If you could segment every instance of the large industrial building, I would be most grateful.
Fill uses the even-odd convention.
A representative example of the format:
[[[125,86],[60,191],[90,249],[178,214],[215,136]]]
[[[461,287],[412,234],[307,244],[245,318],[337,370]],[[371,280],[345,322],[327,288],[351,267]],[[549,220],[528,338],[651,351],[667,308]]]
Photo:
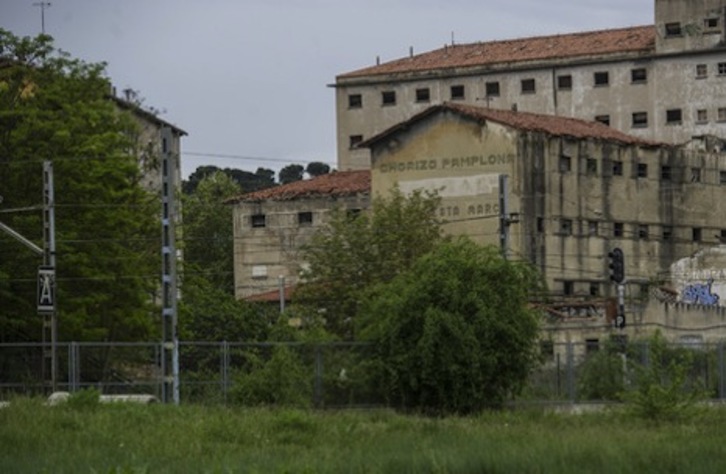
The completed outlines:
[[[515,110],[600,121],[618,130],[644,139],[673,143],[685,143],[695,136],[711,135],[726,138],[726,0],[655,0],[655,25],[632,27],[589,32],[467,44],[448,44],[439,49],[341,74],[335,80],[338,163],[341,170],[370,168],[370,153],[356,145],[432,106],[447,101],[499,109]]]

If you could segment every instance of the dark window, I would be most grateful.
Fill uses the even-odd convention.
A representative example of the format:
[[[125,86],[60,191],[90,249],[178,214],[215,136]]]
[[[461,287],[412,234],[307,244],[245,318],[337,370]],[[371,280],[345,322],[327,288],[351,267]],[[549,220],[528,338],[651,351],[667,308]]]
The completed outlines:
[[[708,121],[708,114],[707,109],[698,109],[697,111],[697,115],[696,122],[699,123],[707,123]]]
[[[346,210],[346,217],[351,220],[353,220],[357,218],[361,213],[361,209],[355,208],[351,209]]]
[[[588,235],[593,236],[599,235],[598,234],[598,222],[596,221],[588,221]]]
[[[726,185],[726,171],[719,171],[719,184],[723,186],[724,185]]]
[[[489,97],[495,96],[499,96],[500,94],[500,86],[499,82],[487,82],[486,85],[486,95]]]
[[[600,286],[598,283],[592,282],[590,284],[590,296],[598,296],[600,292]]]
[[[251,216],[251,226],[254,228],[261,228],[266,227],[266,215],[264,214],[256,214]]]
[[[669,226],[664,226],[662,230],[662,240],[665,241],[671,241],[673,238],[673,227]]]
[[[609,72],[605,71],[601,71],[603,72],[595,72],[594,75],[594,85],[597,86],[605,86],[609,84]]]
[[[644,68],[637,68],[631,70],[631,82],[634,83],[643,83],[647,82],[647,70]]]
[[[717,17],[711,17],[709,18],[705,18],[704,21],[704,26],[707,30],[708,29],[718,28],[719,24],[719,18]]]
[[[678,22],[674,22],[672,23],[666,23],[665,25],[665,29],[666,37],[681,36],[682,34],[681,24]]]
[[[614,160],[612,163],[612,175],[615,176],[622,176],[623,174],[623,162],[619,160]]]
[[[360,94],[351,94],[348,96],[349,108],[353,109],[354,108],[361,108],[362,106],[362,95]]]
[[[349,148],[354,148],[360,143],[364,140],[362,135],[351,135],[349,138]]]
[[[560,222],[560,233],[566,235],[572,235],[573,225],[571,224],[573,224],[571,219],[561,219]]]
[[[557,86],[559,90],[571,90],[572,88],[572,76],[570,75],[563,75],[557,77]]]
[[[602,123],[609,126],[610,124],[610,116],[608,115],[599,115],[595,117],[595,121]]]
[[[721,229],[720,231],[720,235],[719,239],[721,243],[726,243],[726,229]]]
[[[696,77],[699,78],[703,78],[707,77],[707,71],[708,69],[707,64],[697,64],[696,67]]]
[[[718,63],[718,74],[721,75],[726,75],[726,62],[720,62],[722,63]]]
[[[539,233],[543,233],[544,231],[544,220],[542,217],[538,217],[537,220],[537,232]]]
[[[313,213],[308,211],[309,212],[299,212],[298,215],[298,224],[301,226],[308,226],[313,224]]]
[[[536,91],[535,79],[531,78],[533,79],[525,79],[521,80],[521,92],[524,93],[535,93]]]
[[[722,107],[717,109],[717,120],[718,122],[722,122],[726,121],[726,108],[725,108]]]
[[[640,178],[647,178],[647,164],[643,163],[638,163],[637,166],[637,177]]]
[[[695,242],[700,242],[702,239],[702,229],[697,227],[692,229],[692,240]]]
[[[661,167],[661,180],[664,181],[671,181],[672,177],[672,171],[671,167],[666,165]]]
[[[643,240],[647,240],[649,236],[649,230],[648,225],[646,225],[642,224],[638,226],[638,238]]]
[[[586,173],[589,175],[593,175],[597,174],[597,160],[593,158],[587,158],[586,161]]]
[[[451,86],[451,90],[450,91],[452,100],[461,100],[465,98],[465,87],[462,85],[453,85],[455,86]]]
[[[416,102],[429,102],[430,100],[430,89],[428,88],[418,88],[420,89],[416,89]]]
[[[571,157],[565,155],[561,155],[559,161],[559,171],[562,172],[567,172],[571,171]]]
[[[555,353],[554,352],[554,342],[551,340],[540,340],[540,352],[543,358],[550,359],[554,358]]]
[[[591,354],[595,352],[599,351],[599,340],[597,339],[586,339],[585,344],[586,342],[586,354]]]
[[[382,105],[387,106],[396,104],[396,92],[394,91],[383,91],[382,94]]]
[[[636,112],[632,114],[632,128],[643,128],[648,126],[648,121],[647,112]]]
[[[566,295],[573,295],[574,293],[574,282],[570,281],[563,281],[563,294]]]
[[[701,168],[693,167],[695,168],[691,168],[691,182],[700,183],[701,181]]]
[[[624,233],[624,224],[619,222],[615,222],[613,225],[613,236],[616,237],[622,237]]]
[[[680,124],[682,121],[682,113],[681,109],[671,109],[666,111],[666,123],[669,124]]]

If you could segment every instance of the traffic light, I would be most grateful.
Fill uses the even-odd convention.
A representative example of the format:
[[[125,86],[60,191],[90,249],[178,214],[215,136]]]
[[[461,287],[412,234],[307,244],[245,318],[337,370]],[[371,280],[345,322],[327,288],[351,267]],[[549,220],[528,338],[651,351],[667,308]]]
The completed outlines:
[[[624,269],[624,256],[622,250],[619,248],[615,248],[608,253],[610,274],[610,279],[617,283],[621,283],[625,280]]]

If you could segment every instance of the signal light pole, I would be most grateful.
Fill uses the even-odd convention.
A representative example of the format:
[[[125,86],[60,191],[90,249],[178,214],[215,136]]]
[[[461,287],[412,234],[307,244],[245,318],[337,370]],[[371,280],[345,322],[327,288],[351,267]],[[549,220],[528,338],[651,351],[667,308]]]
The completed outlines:
[[[615,322],[615,327],[622,329],[625,327],[626,321],[624,307],[624,288],[625,274],[624,255],[622,250],[616,247],[608,253],[610,275],[610,279],[617,284],[618,301],[617,314]]]

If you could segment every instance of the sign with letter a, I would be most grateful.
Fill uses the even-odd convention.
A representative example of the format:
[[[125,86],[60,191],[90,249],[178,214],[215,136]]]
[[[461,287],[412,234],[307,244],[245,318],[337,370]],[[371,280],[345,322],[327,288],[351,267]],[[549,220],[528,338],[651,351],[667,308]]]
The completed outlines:
[[[47,313],[55,311],[55,271],[54,267],[43,266],[38,269],[38,288],[37,309],[39,313]]]

